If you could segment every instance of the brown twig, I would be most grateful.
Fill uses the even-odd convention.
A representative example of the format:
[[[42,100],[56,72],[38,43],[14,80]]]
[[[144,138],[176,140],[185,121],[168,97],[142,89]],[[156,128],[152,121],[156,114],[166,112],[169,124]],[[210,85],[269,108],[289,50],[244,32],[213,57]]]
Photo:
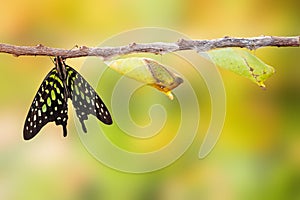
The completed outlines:
[[[176,42],[172,43],[157,42],[153,43],[133,43],[125,46],[115,47],[92,47],[82,46],[76,49],[69,50],[47,47],[40,44],[36,46],[19,46],[7,44],[0,44],[0,52],[11,54],[15,56],[61,56],[65,58],[70,58],[90,56],[97,56],[106,59],[116,56],[124,55],[132,53],[147,53],[162,54],[185,50],[194,50],[198,52],[202,52],[218,48],[237,47],[246,48],[252,50],[263,47],[273,46],[278,47],[300,47],[300,36],[288,37],[266,36],[259,36],[261,37],[241,38],[226,37],[222,38],[209,40],[191,40],[181,39]]]

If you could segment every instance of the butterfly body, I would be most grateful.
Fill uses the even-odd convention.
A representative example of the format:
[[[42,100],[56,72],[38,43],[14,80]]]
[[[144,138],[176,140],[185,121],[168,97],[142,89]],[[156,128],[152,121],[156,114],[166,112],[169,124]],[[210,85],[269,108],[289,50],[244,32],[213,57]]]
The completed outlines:
[[[67,136],[68,105],[68,99],[71,99],[77,115],[82,126],[83,132],[88,132],[83,121],[88,119],[88,115],[91,114],[97,117],[101,121],[106,124],[112,124],[112,119],[106,106],[96,92],[84,78],[73,68],[65,64],[64,60],[59,55],[55,59],[55,66],[48,74],[43,81],[32,103],[25,121],[23,132],[23,136],[26,141],[32,138],[39,132],[41,128],[49,122],[54,121],[56,125],[62,125],[63,129],[63,135]]]

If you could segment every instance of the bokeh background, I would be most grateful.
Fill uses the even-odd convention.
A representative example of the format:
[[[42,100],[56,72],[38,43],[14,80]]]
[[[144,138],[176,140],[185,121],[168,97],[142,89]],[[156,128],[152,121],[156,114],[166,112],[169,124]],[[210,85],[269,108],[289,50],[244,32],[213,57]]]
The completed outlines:
[[[299,48],[263,48],[254,52],[257,56],[276,69],[276,74],[267,81],[267,90],[262,90],[251,82],[230,72],[220,70],[223,77],[227,95],[227,114],[222,134],[216,146],[209,156],[202,160],[197,159],[199,147],[203,138],[200,129],[195,141],[184,155],[172,165],[158,171],[144,174],[133,174],[116,171],[102,164],[87,152],[76,133],[73,120],[68,121],[69,136],[63,139],[61,127],[56,127],[52,124],[47,125],[33,141],[25,142],[22,138],[23,123],[36,90],[44,77],[53,65],[48,57],[15,57],[5,54],[0,54],[0,92],[0,199],[103,199],[107,200],[122,199],[160,199],[164,200],[189,199],[300,199],[300,92]],[[140,27],[160,27],[174,29],[196,39],[213,38],[228,36],[246,37],[264,35],[281,35],[286,36],[299,35],[300,31],[299,1],[294,0],[281,1],[261,0],[221,1],[171,0],[160,1],[156,0],[147,1],[139,0],[128,1],[122,0],[102,1],[90,0],[82,1],[60,0],[50,1],[1,1],[0,14],[0,42],[18,45],[33,45],[42,44],[48,46],[70,49],[76,45],[96,46],[104,40],[120,32]],[[84,62],[84,58],[69,59],[70,65],[79,66]],[[204,116],[209,123],[209,108]],[[209,107],[209,98],[207,93],[204,98],[208,100]],[[204,125],[199,129],[208,127]]]

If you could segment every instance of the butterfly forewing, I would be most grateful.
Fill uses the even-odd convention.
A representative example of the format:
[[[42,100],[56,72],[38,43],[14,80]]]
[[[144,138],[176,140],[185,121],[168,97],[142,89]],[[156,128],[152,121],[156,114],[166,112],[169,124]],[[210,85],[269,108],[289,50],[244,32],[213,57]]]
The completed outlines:
[[[67,103],[65,100],[65,91],[62,82],[59,78],[56,68],[53,68],[48,74],[42,83],[37,93],[34,98],[26,119],[23,131],[24,140],[28,140],[34,137],[40,130],[43,126],[49,122],[55,121],[56,125],[62,125],[64,130],[64,135],[68,134],[66,133],[67,118],[68,120],[67,109],[68,111]]]
[[[77,116],[82,126],[83,132],[87,132],[84,121],[88,119],[88,115],[91,114],[97,117],[101,121],[106,124],[112,124],[112,119],[109,112],[107,108],[101,99],[96,92],[84,78],[75,70],[69,66],[66,67],[68,74],[67,86],[71,94],[72,103],[76,111]]]

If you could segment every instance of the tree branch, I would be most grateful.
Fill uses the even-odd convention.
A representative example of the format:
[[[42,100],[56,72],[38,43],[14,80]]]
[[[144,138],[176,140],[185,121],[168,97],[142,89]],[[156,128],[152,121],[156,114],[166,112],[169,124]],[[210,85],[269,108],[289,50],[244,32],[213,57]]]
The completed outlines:
[[[284,47],[300,47],[300,36],[288,37],[266,36],[259,36],[261,37],[241,38],[226,37],[222,38],[209,40],[191,40],[181,39],[176,42],[172,43],[157,42],[153,43],[133,43],[125,46],[115,47],[92,47],[82,46],[76,49],[69,50],[47,47],[40,44],[36,46],[18,46],[0,43],[0,52],[11,54],[15,56],[61,56],[64,58],[69,58],[91,56],[97,56],[106,59],[116,56],[124,55],[132,53],[147,53],[162,54],[179,51],[188,50],[194,50],[198,52],[202,52],[218,48],[237,47],[246,48],[252,50],[267,46]]]

